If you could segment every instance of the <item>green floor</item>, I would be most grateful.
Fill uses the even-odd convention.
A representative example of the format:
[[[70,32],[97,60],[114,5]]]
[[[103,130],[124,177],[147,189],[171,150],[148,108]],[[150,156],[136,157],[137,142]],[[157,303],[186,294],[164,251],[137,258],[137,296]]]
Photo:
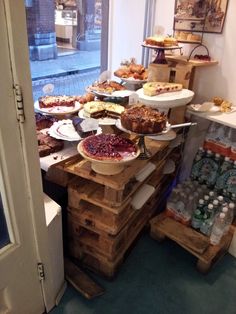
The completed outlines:
[[[215,313],[230,314],[236,314],[236,259],[228,254],[218,262],[208,275],[203,275],[198,272],[195,267],[196,258],[194,257],[170,240],[166,240],[160,244],[150,238],[148,234],[144,234],[138,241],[136,245],[122,266],[115,280],[110,282],[93,275],[94,278],[106,289],[106,293],[102,296],[90,301],[85,299],[75,290],[69,286],[58,307],[53,310],[50,314],[57,314],[61,313],[72,314],[140,314],[180,314],[211,314]]]

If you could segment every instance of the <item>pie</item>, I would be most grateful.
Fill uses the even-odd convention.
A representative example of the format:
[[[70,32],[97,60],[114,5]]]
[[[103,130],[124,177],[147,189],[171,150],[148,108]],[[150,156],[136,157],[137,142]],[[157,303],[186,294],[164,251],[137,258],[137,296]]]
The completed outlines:
[[[151,96],[155,96],[160,94],[167,93],[171,92],[178,91],[182,90],[183,87],[182,84],[175,83],[157,82],[148,82],[143,85],[143,89],[144,95]]]
[[[165,128],[166,127],[167,119],[166,115],[164,113],[160,113],[159,111],[148,106],[137,104],[139,105],[134,105],[124,111],[121,115],[121,125],[126,129],[139,134],[153,134],[162,132]]]
[[[130,140],[119,135],[113,134],[101,134],[95,135],[89,137],[85,139],[81,142],[82,150],[84,154],[93,159],[100,160],[121,160],[127,157],[134,156],[136,155],[137,151],[136,145]]]
[[[46,108],[62,106],[71,107],[75,106],[76,97],[72,96],[64,96],[58,95],[60,96],[43,96],[38,99],[40,108]]]
[[[121,114],[124,110],[124,107],[118,104],[116,104],[111,102],[95,101],[85,103],[83,108],[84,112],[84,116],[94,118],[96,119],[103,118],[107,117],[115,119],[119,118]]]

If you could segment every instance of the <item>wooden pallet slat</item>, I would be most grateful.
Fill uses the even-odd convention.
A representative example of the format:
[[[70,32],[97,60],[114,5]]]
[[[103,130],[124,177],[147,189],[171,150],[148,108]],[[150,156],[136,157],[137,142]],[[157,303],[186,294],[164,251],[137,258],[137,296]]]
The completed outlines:
[[[193,255],[197,257],[197,266],[198,270],[204,273],[208,272],[213,264],[215,264],[227,251],[233,236],[232,227],[227,234],[223,236],[219,245],[211,245],[208,237],[198,232],[190,227],[184,225],[166,216],[164,212],[155,217],[150,221],[151,228],[150,233],[151,237],[159,241],[161,241],[166,237],[174,241],[182,247]]]

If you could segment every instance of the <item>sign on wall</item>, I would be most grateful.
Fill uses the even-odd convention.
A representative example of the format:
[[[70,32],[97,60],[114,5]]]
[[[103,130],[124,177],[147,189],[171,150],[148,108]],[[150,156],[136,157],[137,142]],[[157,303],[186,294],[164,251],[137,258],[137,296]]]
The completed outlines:
[[[222,33],[228,4],[228,0],[175,0],[175,5],[174,30],[190,31],[195,32],[218,33]]]

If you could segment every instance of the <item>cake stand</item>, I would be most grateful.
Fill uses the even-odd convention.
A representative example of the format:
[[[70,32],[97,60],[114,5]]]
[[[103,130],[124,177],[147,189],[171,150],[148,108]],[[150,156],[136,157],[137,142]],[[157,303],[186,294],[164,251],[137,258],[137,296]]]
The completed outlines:
[[[170,130],[177,128],[185,127],[190,126],[196,125],[196,123],[194,122],[189,122],[180,124],[172,125],[167,122],[166,127],[163,131],[159,133],[149,134],[142,134],[136,133],[126,129],[122,126],[121,121],[122,120],[118,119],[115,124],[118,129],[129,134],[135,134],[139,136],[139,140],[138,144],[140,152],[138,158],[139,159],[145,160],[150,158],[152,156],[151,152],[147,149],[145,142],[145,137],[159,136],[167,134]]]
[[[166,50],[170,51],[179,49],[181,55],[181,52],[182,46],[178,46],[164,47],[159,47],[151,45],[148,45],[144,43],[141,45],[146,48],[153,49],[156,51],[156,57],[153,63],[158,64],[166,64],[168,63],[165,57],[165,52]]]
[[[115,124],[117,128],[126,133],[130,134],[134,134],[139,136],[138,147],[139,147],[140,153],[138,157],[138,159],[144,160],[148,159],[152,156],[151,152],[147,149],[145,142],[145,137],[147,136],[151,136],[164,134],[168,132],[169,130],[169,124],[168,124],[166,129],[159,133],[151,134],[142,134],[133,132],[124,128],[121,123],[120,119],[118,119]]]
[[[99,160],[88,156],[83,149],[83,141],[82,141],[78,144],[77,149],[79,153],[80,153],[82,157],[91,162],[91,167],[93,171],[99,174],[106,175],[115,175],[120,173],[124,170],[125,166],[132,162],[134,160],[139,156],[140,152],[139,148],[137,146],[136,152],[134,155],[128,156],[120,160],[115,159]]]

